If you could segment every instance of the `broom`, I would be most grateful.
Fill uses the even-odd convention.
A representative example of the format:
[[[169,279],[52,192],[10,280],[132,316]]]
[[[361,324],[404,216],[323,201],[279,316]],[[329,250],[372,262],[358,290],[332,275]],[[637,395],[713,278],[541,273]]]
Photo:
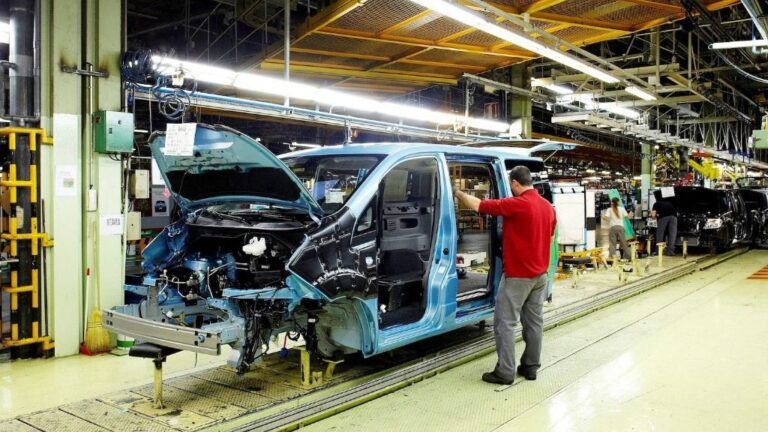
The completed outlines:
[[[110,351],[111,347],[111,339],[109,333],[102,325],[102,313],[99,307],[100,303],[99,286],[96,284],[91,284],[91,270],[89,267],[86,272],[87,291],[92,287],[94,300],[93,308],[88,318],[85,338],[84,343],[86,348],[91,354],[95,354]],[[94,267],[98,266],[98,254],[94,252]],[[95,228],[91,230],[95,232]]]

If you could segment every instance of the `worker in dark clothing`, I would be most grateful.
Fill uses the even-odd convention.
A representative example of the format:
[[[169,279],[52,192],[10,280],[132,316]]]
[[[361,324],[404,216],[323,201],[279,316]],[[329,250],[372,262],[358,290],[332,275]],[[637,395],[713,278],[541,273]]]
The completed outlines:
[[[677,233],[677,213],[675,207],[669,200],[662,199],[655,202],[652,208],[651,217],[657,221],[656,238],[656,243],[666,242],[666,245],[664,254],[671,256],[675,255],[675,245]]]
[[[529,169],[523,166],[516,166],[510,172],[510,184],[514,196],[495,200],[481,200],[458,190],[454,191],[456,196],[465,206],[484,214],[503,217],[503,262],[505,279],[497,291],[494,319],[494,326],[498,361],[493,371],[483,374],[482,379],[487,382],[508,385],[513,383],[515,376],[515,328],[519,320],[522,324],[525,347],[517,372],[528,380],[535,380],[539,369],[543,335],[543,304],[546,296],[547,280],[551,246],[555,230],[556,220],[554,208],[532,186],[532,177]]]

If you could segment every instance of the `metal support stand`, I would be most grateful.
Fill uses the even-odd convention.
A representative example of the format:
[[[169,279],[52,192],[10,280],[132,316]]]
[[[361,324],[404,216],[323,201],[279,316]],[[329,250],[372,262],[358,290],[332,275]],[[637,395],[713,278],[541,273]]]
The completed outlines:
[[[687,239],[684,239],[682,243],[682,255],[683,259],[687,259],[688,253],[688,246]]]
[[[165,361],[165,357],[153,360],[154,368],[154,375],[153,398],[153,409],[164,409],[165,407],[163,403],[163,362]]]
[[[311,354],[303,347],[299,347],[300,352],[301,374],[301,384],[306,387],[321,385],[325,381],[332,379],[337,365],[343,362],[343,360],[336,361],[327,359],[322,359],[326,363],[326,367],[324,371],[312,371],[311,366]]]
[[[164,347],[149,343],[142,343],[133,346],[129,352],[129,357],[135,357],[148,358],[152,360],[154,367],[153,397],[152,408],[157,410],[161,410],[165,408],[163,400],[163,364],[169,356],[180,351],[175,349]]]

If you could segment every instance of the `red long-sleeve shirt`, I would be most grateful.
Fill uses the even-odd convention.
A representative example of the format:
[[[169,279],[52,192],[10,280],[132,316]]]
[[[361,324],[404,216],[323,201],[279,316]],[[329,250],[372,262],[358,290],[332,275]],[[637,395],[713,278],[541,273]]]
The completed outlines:
[[[556,223],[555,211],[552,205],[538,194],[534,188],[523,192],[520,196],[491,200],[482,200],[479,207],[480,213],[503,217],[503,231],[502,236],[504,273],[507,277],[526,278],[536,277],[548,271],[551,246],[551,239],[554,234]]]

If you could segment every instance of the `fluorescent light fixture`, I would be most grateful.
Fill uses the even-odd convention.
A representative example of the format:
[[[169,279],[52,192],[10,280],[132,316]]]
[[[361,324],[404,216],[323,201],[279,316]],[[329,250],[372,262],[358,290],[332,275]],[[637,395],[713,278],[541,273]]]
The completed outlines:
[[[181,70],[197,81],[232,86],[239,89],[312,102],[328,106],[341,107],[356,111],[373,112],[401,119],[408,119],[440,125],[462,125],[479,130],[498,132],[508,132],[511,127],[508,123],[481,118],[469,117],[452,113],[436,111],[409,105],[380,101],[362,96],[315,86],[295,81],[287,81],[279,78],[253,73],[237,72],[227,69],[174,59],[170,59],[154,56],[153,61],[159,73],[171,75]]]
[[[638,87],[634,86],[625,87],[625,91],[639,98],[647,101],[656,100],[656,96]]]
[[[290,142],[292,143],[285,143],[288,144],[290,148],[291,147],[300,148],[320,148],[323,146],[316,144]]]
[[[714,43],[709,46],[710,49],[731,49],[742,48],[761,47],[768,46],[768,40],[760,39],[756,39],[752,40],[740,41],[718,42]]]
[[[641,116],[640,112],[633,110],[629,108],[619,106],[614,102],[606,102],[598,104],[598,109],[602,110],[621,116],[635,120]]]
[[[523,48],[582,72],[606,83],[616,83],[620,80],[598,68],[567,54],[536,41],[524,34],[505,28],[487,20],[484,16],[475,13],[467,8],[461,7],[443,0],[411,0],[411,1],[448,17],[463,24],[467,25]]]
[[[172,75],[181,70],[189,77],[199,81],[203,81],[220,85],[232,85],[238,74],[231,70],[198,63],[163,58],[159,56],[153,56],[152,60],[157,65],[157,71],[162,74],[167,75]]]
[[[10,26],[8,22],[0,22],[0,43],[7,44],[9,44],[10,34]]]
[[[536,79],[532,79],[531,84],[532,87],[543,87],[559,95],[569,95],[573,94],[573,90],[566,86],[546,82],[542,80]]]

